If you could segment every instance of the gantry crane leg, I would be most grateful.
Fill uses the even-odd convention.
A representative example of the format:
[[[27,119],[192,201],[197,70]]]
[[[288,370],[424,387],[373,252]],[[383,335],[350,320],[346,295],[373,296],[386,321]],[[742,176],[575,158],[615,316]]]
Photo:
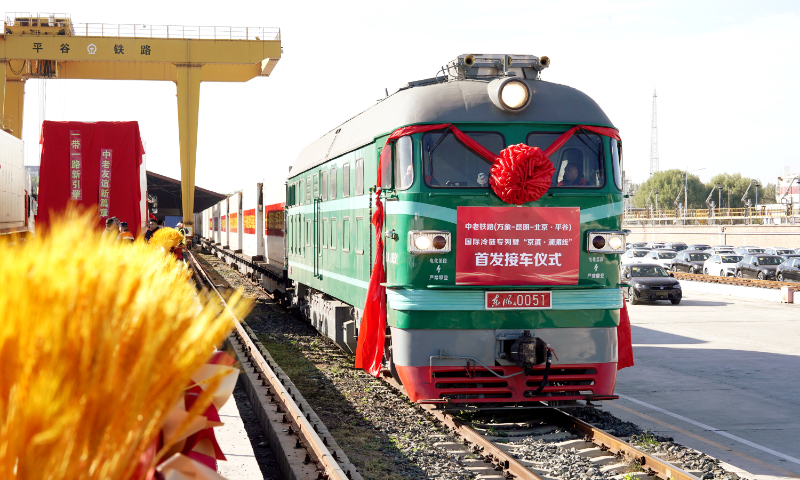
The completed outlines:
[[[198,122],[201,75],[201,66],[194,64],[177,64],[177,96],[180,146],[181,178],[183,223],[187,226],[193,225],[193,215]]]
[[[2,123],[7,127],[6,123],[10,120],[11,134],[20,139],[22,138],[24,95],[25,80],[18,78],[5,79],[5,73],[9,67],[9,63],[0,63],[0,73],[3,73],[4,80],[0,85],[3,88],[0,91],[3,101],[2,112],[0,112]]]

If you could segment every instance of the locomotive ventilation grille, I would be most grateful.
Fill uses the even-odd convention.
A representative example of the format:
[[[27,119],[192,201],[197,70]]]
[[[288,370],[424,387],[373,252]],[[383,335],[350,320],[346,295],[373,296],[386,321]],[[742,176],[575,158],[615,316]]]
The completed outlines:
[[[536,375],[528,376],[520,375],[504,379],[500,378],[485,370],[444,370],[438,371],[434,368],[432,378],[439,393],[439,398],[445,398],[465,400],[470,399],[511,398],[514,394],[512,389],[537,389],[542,380],[543,369],[535,369]],[[548,397],[557,397],[564,400],[593,394],[592,387],[595,383],[596,370],[592,368],[551,368],[548,379],[548,384],[537,398]],[[491,369],[496,373],[504,376],[514,372],[507,372],[501,367]],[[510,387],[508,383],[512,383],[515,387]]]

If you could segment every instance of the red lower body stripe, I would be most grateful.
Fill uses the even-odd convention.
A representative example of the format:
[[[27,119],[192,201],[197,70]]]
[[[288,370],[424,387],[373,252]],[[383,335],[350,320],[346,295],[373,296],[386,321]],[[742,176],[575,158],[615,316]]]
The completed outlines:
[[[582,400],[598,396],[613,396],[616,378],[617,364],[612,363],[552,365],[548,380],[548,385],[535,397],[531,396],[541,383],[544,366],[535,367],[533,375],[520,374],[507,378],[499,378],[480,366],[461,367],[447,366],[396,366],[398,374],[411,400],[424,403],[431,400],[447,400],[451,403],[479,403]],[[521,368],[515,367],[492,367],[492,371],[500,375],[505,376],[520,372]]]

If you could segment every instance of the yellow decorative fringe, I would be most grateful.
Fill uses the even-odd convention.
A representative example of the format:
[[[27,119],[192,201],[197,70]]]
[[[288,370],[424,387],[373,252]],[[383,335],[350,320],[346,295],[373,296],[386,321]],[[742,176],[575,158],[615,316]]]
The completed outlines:
[[[143,452],[156,438],[169,412],[180,398],[193,373],[206,362],[212,352],[232,328],[234,319],[218,303],[206,299],[198,300],[185,268],[167,253],[137,241],[132,245],[101,241],[100,233],[94,234],[92,218],[71,213],[55,224],[47,237],[22,247],[0,246],[0,464],[0,479],[131,479]],[[251,304],[238,293],[228,301],[237,315],[245,315]],[[206,393],[194,407],[202,413],[212,398]]]
[[[184,238],[182,234],[175,229],[168,227],[162,227],[155,231],[149,243],[151,246],[162,247],[167,251],[177,246]]]

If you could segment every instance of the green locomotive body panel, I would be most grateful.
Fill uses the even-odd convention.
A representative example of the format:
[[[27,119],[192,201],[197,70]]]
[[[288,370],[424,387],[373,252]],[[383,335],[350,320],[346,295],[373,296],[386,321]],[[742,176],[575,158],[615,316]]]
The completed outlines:
[[[422,180],[421,142],[424,134],[414,134],[413,139],[415,182],[405,191],[385,190],[382,195],[386,213],[384,230],[398,233],[396,240],[385,239],[386,282],[388,289],[388,324],[393,327],[421,329],[533,328],[610,327],[619,323],[618,302],[612,298],[619,295],[619,256],[591,254],[586,249],[586,232],[592,230],[617,230],[621,229],[622,195],[609,174],[603,187],[588,189],[552,189],[538,200],[521,207],[581,207],[580,273],[578,285],[556,286],[457,286],[455,280],[457,239],[456,228],[456,209],[460,206],[508,207],[489,189],[440,189],[429,187]],[[382,132],[375,142],[339,156],[289,178],[286,224],[290,279],[358,308],[363,308],[374,254],[374,230],[369,219],[375,205],[370,202],[370,187],[375,187],[379,152],[389,132]],[[482,308],[483,291],[512,289],[554,291],[554,309],[545,311],[487,311]],[[465,132],[497,132],[503,134],[507,145],[525,142],[527,135],[533,132],[563,133],[573,125],[509,124],[487,124],[455,125]],[[441,230],[451,232],[453,249],[447,254],[410,254],[407,233],[413,230]],[[402,290],[428,292],[424,302],[393,301]],[[330,187],[333,167],[336,175],[334,200],[329,190],[323,199],[320,183],[325,171]],[[610,140],[603,137],[604,172],[612,172]],[[363,159],[363,194],[356,193],[357,159]],[[349,197],[342,196],[344,166],[349,166]],[[567,294],[576,290],[584,293],[570,302]],[[469,301],[450,296],[453,292],[471,296]],[[602,278],[590,277],[590,273],[603,273]]]

